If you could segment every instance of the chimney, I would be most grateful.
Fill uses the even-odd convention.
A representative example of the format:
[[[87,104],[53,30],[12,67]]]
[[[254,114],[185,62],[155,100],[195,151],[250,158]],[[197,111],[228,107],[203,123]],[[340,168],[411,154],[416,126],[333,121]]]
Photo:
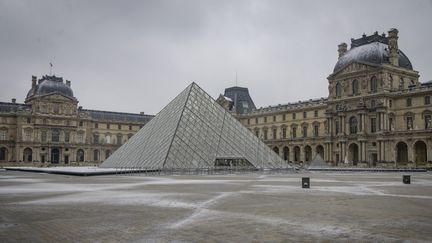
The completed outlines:
[[[347,51],[347,45],[346,43],[342,43],[338,45],[338,48],[339,58],[344,55]]]
[[[16,98],[12,98],[12,103],[16,104],[14,103],[16,103]]]
[[[71,81],[70,80],[66,80],[66,85],[70,87],[71,85]]]
[[[35,88],[37,80],[37,76],[32,76],[32,88]]]
[[[389,58],[390,64],[394,65],[395,66],[399,66],[398,59],[399,59],[398,42],[398,30],[394,28],[393,28],[388,31],[388,40],[389,54]]]

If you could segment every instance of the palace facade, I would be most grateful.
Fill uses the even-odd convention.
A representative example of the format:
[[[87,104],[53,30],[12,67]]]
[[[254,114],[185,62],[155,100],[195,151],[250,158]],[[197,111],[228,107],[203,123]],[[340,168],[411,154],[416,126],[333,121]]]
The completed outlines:
[[[33,75],[31,82],[31,87],[23,104],[16,103],[15,98],[10,102],[0,102],[0,165],[22,165],[26,164],[40,166],[54,164],[65,164],[79,165],[98,164],[110,156],[112,152],[124,143],[152,118],[150,115],[103,111],[84,109],[78,105],[78,101],[71,88],[71,82],[60,77],[52,76],[44,76],[39,79]]]
[[[392,28],[387,35],[375,33],[369,36],[364,35],[358,39],[352,39],[349,51],[345,42],[338,46],[339,58],[332,73],[328,77],[329,97],[256,109],[242,113],[233,111],[238,119],[285,160],[299,164],[307,164],[318,154],[329,164],[337,166],[382,167],[432,167],[432,127],[431,123],[432,109],[431,101],[432,91],[432,81],[423,83],[419,82],[419,73],[414,70],[409,59],[398,47],[398,30]],[[230,93],[224,95],[233,101],[236,96]],[[222,105],[223,96],[218,99]],[[235,107],[242,104],[235,104],[230,107]]]

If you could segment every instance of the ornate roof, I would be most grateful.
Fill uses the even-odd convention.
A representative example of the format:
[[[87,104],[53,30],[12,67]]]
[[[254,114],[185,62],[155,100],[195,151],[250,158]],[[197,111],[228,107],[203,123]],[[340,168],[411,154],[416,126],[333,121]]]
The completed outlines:
[[[39,96],[54,93],[59,93],[68,97],[75,99],[73,92],[69,85],[63,82],[63,78],[54,76],[50,76],[46,75],[47,76],[44,76],[39,80],[37,85],[30,90],[27,95],[26,99],[28,99],[35,96]]]

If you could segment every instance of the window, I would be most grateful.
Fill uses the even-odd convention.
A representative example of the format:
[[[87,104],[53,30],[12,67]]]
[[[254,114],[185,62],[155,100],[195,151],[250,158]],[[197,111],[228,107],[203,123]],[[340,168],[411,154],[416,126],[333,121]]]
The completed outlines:
[[[314,117],[318,117],[318,110],[315,110],[314,113]]]
[[[255,124],[258,124],[258,118],[255,118]]]
[[[314,137],[318,137],[319,133],[319,125],[314,125],[313,132]]]
[[[84,126],[83,125],[83,121],[80,121],[79,124],[80,127]]]
[[[336,119],[335,122],[335,133],[336,135],[340,133],[339,119]]]
[[[303,118],[307,118],[307,112],[303,112]]]
[[[336,97],[339,98],[341,97],[342,89],[341,84],[338,82],[336,85]]]
[[[94,150],[94,156],[93,157],[94,161],[98,161],[99,159],[99,151],[98,150]]]
[[[390,117],[389,120],[389,127],[390,131],[394,131],[394,121],[392,117]]]
[[[287,130],[288,129],[284,128],[282,130],[282,138],[285,139],[286,139],[286,134]]]
[[[121,124],[118,124],[118,129],[121,130]]]
[[[0,161],[6,161],[6,157],[7,151],[5,147],[1,147],[3,148],[0,148]]]
[[[283,114],[283,121],[287,120],[286,119],[286,114]]]
[[[264,123],[267,123],[267,117],[264,117]]]
[[[392,100],[389,100],[389,107],[392,108]]]
[[[277,136],[277,130],[275,127],[273,130],[273,139],[276,140]]]
[[[411,98],[407,98],[406,101],[406,105],[407,107],[411,107],[412,105],[412,99]]]
[[[373,76],[370,81],[370,91],[373,93],[377,92],[377,78],[374,76]]]
[[[42,142],[46,142],[47,140],[47,131],[42,131],[41,134],[41,140]]]
[[[276,122],[276,116],[273,116],[273,122]]]
[[[307,137],[307,126],[303,126],[302,129],[302,135],[304,138]]]
[[[425,96],[424,99],[424,103],[425,105],[429,105],[431,103],[430,100],[430,96]]]
[[[357,132],[357,118],[353,116],[353,117],[350,118],[349,122],[350,130],[350,134],[356,134]]]
[[[122,143],[122,135],[121,134],[117,134],[117,145],[121,145]]]
[[[292,113],[292,119],[296,119],[296,113]]]
[[[52,133],[52,142],[59,142],[60,133],[59,130],[53,130]]]
[[[292,130],[292,138],[296,138],[297,134],[297,127],[293,127]]]
[[[371,100],[371,108],[375,108],[376,105],[375,100]]]
[[[259,137],[259,130],[255,130],[255,133],[256,137]]]
[[[80,143],[84,143],[84,134],[82,133],[78,133],[77,135],[77,139],[78,141],[76,142]]]
[[[111,144],[111,137],[108,133],[105,137],[105,140],[107,144]]]
[[[359,93],[359,85],[357,80],[355,78],[352,82],[352,94],[354,95],[358,95]]]
[[[65,142],[69,142],[70,138],[70,133],[69,132],[65,132]]]
[[[98,144],[99,142],[99,135],[98,134],[94,134],[93,136],[93,140],[94,144]]]
[[[250,119],[247,119],[247,124],[250,125]],[[129,128],[132,128],[130,126],[129,126]],[[130,130],[132,129],[130,129],[128,129]]]
[[[7,130],[3,129],[1,129],[0,132],[0,141],[2,141],[6,140],[7,136]]]
[[[400,78],[399,85],[399,89],[403,89],[404,87],[404,82],[403,78]]]
[[[376,125],[376,118],[374,117],[370,119],[371,125],[371,133],[375,133],[377,129],[375,128],[377,128]]]
[[[432,127],[432,118],[431,118],[432,116],[428,114],[429,115],[425,115],[424,117],[425,123],[425,129],[431,129]]]
[[[54,114],[59,114],[59,105],[54,105],[54,109],[53,107],[54,110]]]
[[[70,121],[68,119],[66,122],[67,127],[68,126],[70,126]]]
[[[132,130],[132,125],[129,125],[129,130]],[[249,123],[249,118],[248,120],[248,125]]]
[[[47,122],[48,124],[47,119],[43,119],[43,124],[47,124]]]
[[[27,124],[30,124],[31,122],[31,118],[27,118]]]
[[[110,129],[110,124],[107,124],[107,129]]]
[[[30,129],[26,129],[28,130],[25,130],[25,141],[31,141],[31,135],[32,131]]]
[[[84,162],[84,151],[81,149],[80,148],[77,152],[77,161],[80,162]]]
[[[411,116],[407,116],[406,119],[406,124],[407,130],[412,130],[413,128],[413,118]]]
[[[268,138],[268,130],[264,130],[264,140],[267,140]]]
[[[95,123],[94,126],[96,128],[98,128],[98,123]]]

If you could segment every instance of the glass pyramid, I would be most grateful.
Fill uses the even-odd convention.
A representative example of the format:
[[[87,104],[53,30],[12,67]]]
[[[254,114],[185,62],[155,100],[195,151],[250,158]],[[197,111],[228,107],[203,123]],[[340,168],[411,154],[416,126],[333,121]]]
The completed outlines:
[[[192,83],[164,108],[148,123],[127,142],[113,153],[100,167],[123,168],[159,169],[210,168],[218,166],[268,168],[290,168],[290,166],[276,154],[265,144],[224,109],[210,96],[196,84]]]

